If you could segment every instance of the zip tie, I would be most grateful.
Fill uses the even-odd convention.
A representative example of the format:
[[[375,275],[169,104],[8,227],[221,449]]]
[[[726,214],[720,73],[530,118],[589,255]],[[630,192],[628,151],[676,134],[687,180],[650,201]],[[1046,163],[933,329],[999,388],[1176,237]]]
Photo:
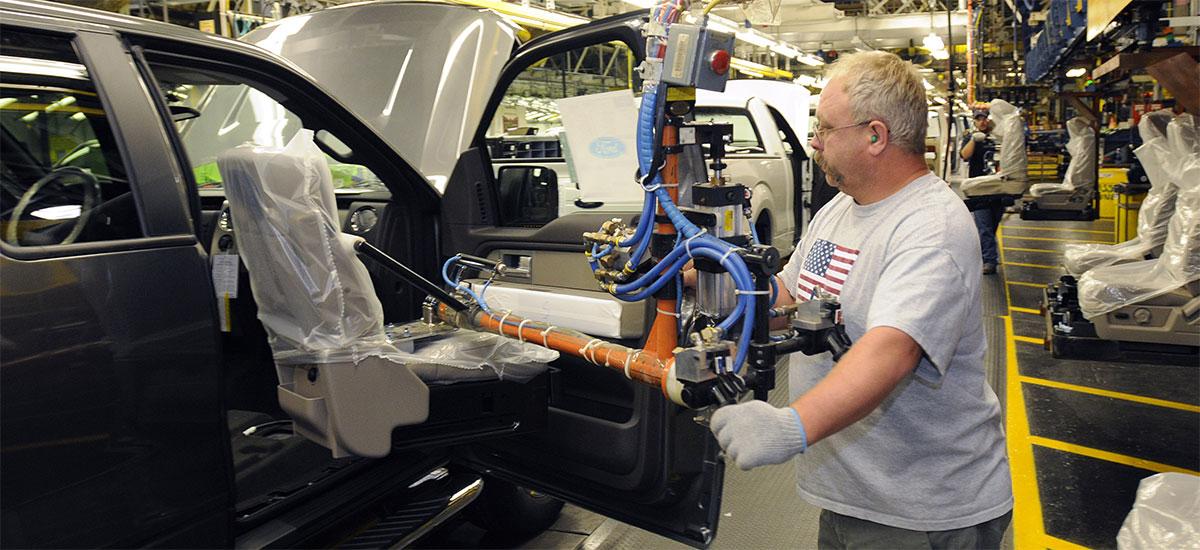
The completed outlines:
[[[723,265],[725,261],[729,256],[735,252],[736,248],[731,247],[727,251],[721,258],[718,263],[722,265]]]
[[[507,318],[512,314],[512,310],[508,310],[501,318],[499,322],[498,333],[500,336],[504,336],[503,329]]]
[[[527,323],[531,322],[531,319],[526,319],[522,320],[518,327],[518,338],[521,343],[525,343],[523,336],[523,331],[526,324]]]
[[[546,328],[542,333],[542,342],[544,347],[549,348],[547,340],[548,333],[557,327],[552,325]]]
[[[631,362],[641,355],[644,350],[638,349],[631,354],[627,354],[627,357],[624,366],[624,373],[627,378],[628,379],[632,380],[630,370]]]
[[[595,345],[602,343],[602,340],[598,339],[591,339],[584,347],[580,349],[579,353],[586,359],[588,359],[593,364],[599,366],[594,357],[594,350],[591,351],[592,354],[590,360],[588,354],[589,350]]]
[[[685,250],[689,258],[694,259],[694,257],[690,249],[691,241],[702,235],[706,233],[706,229],[700,229],[702,230],[691,237],[687,238],[684,242]]]
[[[735,295],[768,295],[772,292],[769,290],[747,290],[735,289]]]
[[[680,313],[665,311],[656,307],[656,309],[657,313],[670,316],[677,318],[680,318]]]
[[[605,348],[606,350],[606,356],[604,362],[605,365],[608,365],[611,358],[612,348],[613,347],[608,347],[610,348]]]

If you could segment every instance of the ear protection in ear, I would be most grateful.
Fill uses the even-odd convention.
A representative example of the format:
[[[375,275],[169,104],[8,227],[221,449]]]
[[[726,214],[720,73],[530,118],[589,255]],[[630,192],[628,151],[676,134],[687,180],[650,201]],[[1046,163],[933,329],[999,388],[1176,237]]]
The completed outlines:
[[[870,142],[872,143],[876,143],[878,140],[878,135],[872,135],[870,138]]]

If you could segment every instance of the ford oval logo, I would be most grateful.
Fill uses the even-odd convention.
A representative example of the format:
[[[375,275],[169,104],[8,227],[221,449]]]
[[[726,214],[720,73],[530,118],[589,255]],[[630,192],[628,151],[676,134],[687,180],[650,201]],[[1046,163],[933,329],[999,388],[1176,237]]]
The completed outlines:
[[[591,142],[589,149],[590,153],[595,157],[603,159],[612,159],[621,156],[625,151],[625,144],[620,140],[614,137],[599,137]]]

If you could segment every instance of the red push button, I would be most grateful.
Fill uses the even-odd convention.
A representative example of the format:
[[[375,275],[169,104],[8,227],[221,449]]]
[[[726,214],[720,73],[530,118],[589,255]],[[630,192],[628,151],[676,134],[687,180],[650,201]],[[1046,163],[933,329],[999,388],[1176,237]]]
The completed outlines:
[[[718,75],[724,75],[727,73],[730,66],[730,55],[728,51],[724,50],[717,50],[711,53],[709,60],[711,69]]]

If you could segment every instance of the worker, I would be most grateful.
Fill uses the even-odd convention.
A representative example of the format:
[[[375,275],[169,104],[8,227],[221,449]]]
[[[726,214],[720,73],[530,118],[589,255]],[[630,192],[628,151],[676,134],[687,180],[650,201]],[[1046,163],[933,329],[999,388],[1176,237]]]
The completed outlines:
[[[996,274],[999,257],[996,233],[1004,213],[1006,196],[1002,195],[986,195],[984,196],[968,197],[965,201],[972,214],[981,245],[982,264],[981,273],[986,274]],[[989,118],[987,112],[981,111],[974,115],[976,131],[965,137],[960,152],[961,158],[968,163],[968,177],[977,177],[991,173],[991,162],[995,153],[995,145],[990,136],[994,124]]]
[[[821,508],[818,546],[825,548],[998,548],[1011,517],[1013,501],[999,402],[988,382],[983,362],[987,343],[981,317],[979,246],[967,208],[949,187],[927,169],[923,157],[927,124],[926,90],[915,66],[888,52],[846,54],[832,68],[831,79],[821,95],[812,145],[829,180],[842,192],[820,211],[779,278],[776,307],[822,294],[838,298],[852,347],[835,365],[829,353],[807,356],[795,353],[789,360],[790,405],[779,408],[759,400],[722,407],[712,415],[710,428],[729,459],[745,470],[795,459],[799,497]]]

